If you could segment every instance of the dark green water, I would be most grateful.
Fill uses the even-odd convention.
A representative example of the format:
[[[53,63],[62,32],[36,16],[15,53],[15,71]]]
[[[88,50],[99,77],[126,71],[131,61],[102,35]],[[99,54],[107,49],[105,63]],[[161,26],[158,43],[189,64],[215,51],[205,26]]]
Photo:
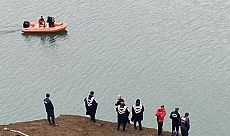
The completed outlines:
[[[2,0],[0,7],[1,11],[0,32],[0,119],[0,124],[6,124],[14,122],[46,118],[43,101],[46,92],[50,92],[55,108],[56,115],[63,114],[73,114],[84,115],[85,111],[83,103],[83,99],[91,90],[95,90],[96,98],[99,103],[97,118],[116,122],[115,104],[117,94],[123,95],[129,108],[134,104],[136,98],[140,98],[146,109],[143,124],[148,127],[157,127],[156,119],[153,113],[159,105],[165,104],[167,115],[164,126],[164,130],[170,130],[170,125],[169,113],[176,107],[180,107],[180,113],[189,112],[191,121],[190,136],[229,136],[230,132],[228,128],[230,124],[229,118],[230,62],[230,14],[230,1],[210,0],[206,1],[200,0],[159,0],[155,1],[149,0],[144,1],[134,0],[94,0],[60,1],[56,2],[49,0],[44,1],[16,0],[12,1]],[[54,16],[57,22],[68,22],[67,32],[55,34],[37,34],[29,35],[20,33],[22,22],[26,20],[37,21],[41,15],[46,16]]]

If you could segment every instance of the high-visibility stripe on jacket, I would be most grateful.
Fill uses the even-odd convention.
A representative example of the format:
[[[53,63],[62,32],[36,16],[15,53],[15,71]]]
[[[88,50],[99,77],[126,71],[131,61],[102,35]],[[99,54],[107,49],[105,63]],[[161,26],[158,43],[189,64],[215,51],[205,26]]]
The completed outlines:
[[[93,97],[92,96],[90,100],[89,97],[86,97],[87,106],[90,106],[88,107],[92,106],[93,102],[95,98]]]
[[[139,106],[133,105],[134,112],[137,114],[142,112],[142,109],[143,107],[141,103]]]
[[[126,113],[126,108],[128,111],[127,107],[128,108],[127,106],[121,107],[119,104],[117,108],[118,114],[120,114],[121,115]]]

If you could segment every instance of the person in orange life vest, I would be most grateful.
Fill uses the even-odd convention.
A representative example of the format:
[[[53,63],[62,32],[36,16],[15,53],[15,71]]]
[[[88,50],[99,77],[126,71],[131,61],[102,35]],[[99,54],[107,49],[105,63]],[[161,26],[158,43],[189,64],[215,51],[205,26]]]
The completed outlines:
[[[38,22],[39,23],[39,27],[43,26],[44,28],[45,26],[45,21],[43,17],[42,15]]]
[[[164,105],[163,105],[159,108],[158,108],[155,114],[157,116],[158,130],[158,136],[162,135],[162,130],[164,118],[166,115],[166,111],[164,107]]]

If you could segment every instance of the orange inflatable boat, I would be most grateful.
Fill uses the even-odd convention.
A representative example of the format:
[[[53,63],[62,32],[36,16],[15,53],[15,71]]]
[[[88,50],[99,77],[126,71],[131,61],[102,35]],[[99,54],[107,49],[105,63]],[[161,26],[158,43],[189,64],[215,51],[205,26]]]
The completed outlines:
[[[46,27],[40,26],[39,28],[39,24],[34,22],[27,22],[25,23],[24,21],[23,28],[21,30],[22,32],[27,33],[49,33],[58,32],[64,30],[65,30],[66,26],[67,28],[67,23],[56,23],[55,22],[54,27],[50,27],[47,25]]]

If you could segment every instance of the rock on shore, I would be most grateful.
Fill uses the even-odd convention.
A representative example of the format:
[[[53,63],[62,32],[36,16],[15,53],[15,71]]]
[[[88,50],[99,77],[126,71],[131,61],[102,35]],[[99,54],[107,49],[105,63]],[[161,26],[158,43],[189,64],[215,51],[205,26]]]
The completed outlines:
[[[117,130],[117,124],[118,123],[99,120],[98,119],[96,123],[91,122],[89,118],[87,117],[80,116],[74,115],[61,115],[55,119],[58,126],[53,126],[49,125],[46,119],[32,121],[26,122],[20,122],[7,125],[0,125],[0,136],[24,136],[21,134],[10,131],[6,131],[6,129],[9,130],[14,130],[19,131],[27,135],[32,136],[157,136],[157,130],[153,128],[145,128],[141,131],[133,129],[133,124],[128,124],[126,131],[122,131],[122,125],[120,131]],[[171,136],[170,132],[163,132],[163,136]]]

